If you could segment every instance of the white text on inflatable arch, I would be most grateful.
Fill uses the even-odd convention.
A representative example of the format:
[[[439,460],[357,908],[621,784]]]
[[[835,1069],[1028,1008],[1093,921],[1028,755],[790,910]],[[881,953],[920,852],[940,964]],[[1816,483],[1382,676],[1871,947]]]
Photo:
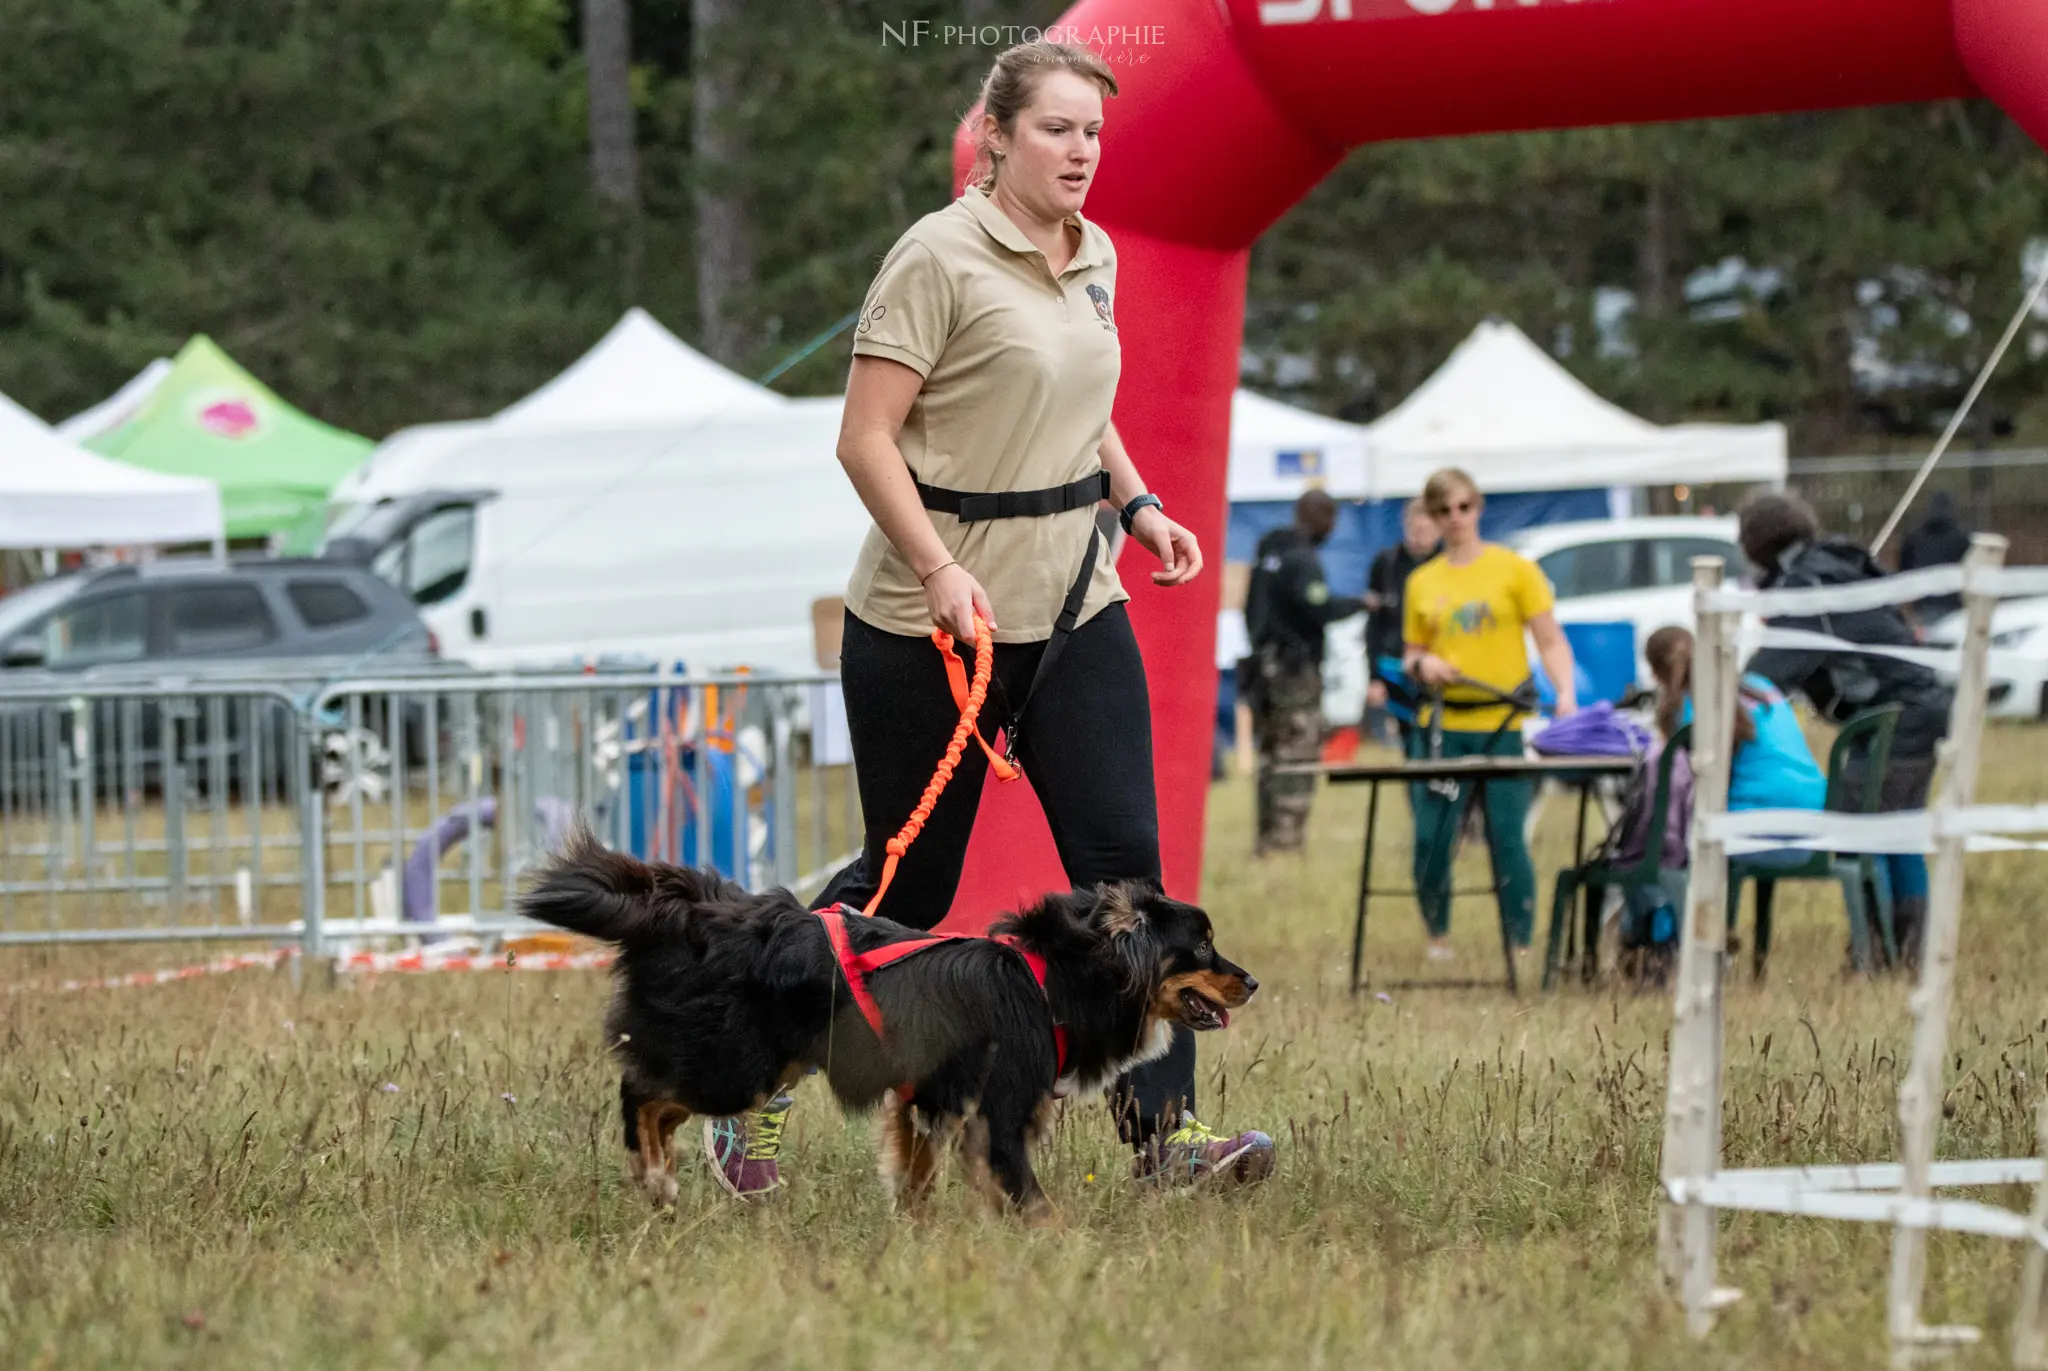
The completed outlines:
[[[1268,26],[1303,24],[1321,19],[1386,18],[1412,14],[1439,15],[1456,9],[1479,10],[1526,8],[1544,4],[1575,3],[1579,0],[1261,0],[1258,13],[1261,23]]]

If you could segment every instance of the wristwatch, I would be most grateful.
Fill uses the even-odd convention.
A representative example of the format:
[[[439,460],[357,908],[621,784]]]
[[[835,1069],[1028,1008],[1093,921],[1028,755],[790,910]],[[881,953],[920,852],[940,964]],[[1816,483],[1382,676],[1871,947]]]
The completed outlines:
[[[1121,509],[1119,516],[1121,525],[1126,534],[1131,534],[1133,520],[1137,513],[1147,507],[1159,509],[1163,512],[1163,503],[1156,494],[1146,493],[1135,497]]]

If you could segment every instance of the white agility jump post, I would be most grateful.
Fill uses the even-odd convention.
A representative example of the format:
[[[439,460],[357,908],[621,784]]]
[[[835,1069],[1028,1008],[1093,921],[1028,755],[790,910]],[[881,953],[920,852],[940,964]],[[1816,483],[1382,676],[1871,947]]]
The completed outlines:
[[[1716,1287],[1716,1215],[1699,1190],[1719,1172],[1721,1154],[1722,986],[1726,945],[1726,864],[1721,841],[1709,833],[1706,819],[1726,808],[1735,688],[1733,614],[1710,603],[1724,576],[1721,558],[1703,557],[1692,560],[1697,635],[1693,669],[1694,720],[1691,755],[1695,791],[1687,904],[1681,930],[1670,1059],[1662,1168],[1667,1200],[1661,1215],[1660,1245],[1665,1274],[1685,1303],[1689,1331],[1700,1337],[1711,1329],[1715,1312],[1738,1295]],[[1669,1202],[1683,1186],[1689,1194],[1683,1206]]]
[[[1963,893],[1966,838],[1959,832],[1945,832],[1941,820],[1955,818],[1974,800],[1987,710],[1990,625],[1998,597],[1981,575],[2002,566],[2007,544],[2000,536],[1980,534],[1974,537],[1965,559],[1965,625],[1948,737],[1942,747],[1948,764],[1946,777],[1931,808],[1935,829],[1919,984],[1910,1000],[1916,1020],[1909,1068],[1900,1089],[1902,1196],[1910,1200],[1931,1199],[1930,1173],[1936,1148]],[[1888,1304],[1894,1368],[1912,1365],[1919,1350],[1976,1341],[1977,1329],[1957,1326],[1924,1326],[1919,1319],[1925,1280],[1927,1231],[1922,1227],[1896,1227]]]
[[[1685,1303],[1688,1331],[1703,1337],[1737,1292],[1716,1285],[1716,1215],[1726,1209],[1892,1224],[1896,1232],[1887,1318],[1895,1367],[1978,1339],[1974,1327],[1925,1327],[1919,1320],[1928,1229],[1938,1229],[2022,1241],[2028,1246],[2011,1345],[2017,1366],[2048,1371],[2048,1104],[2042,1108],[2040,1155],[2029,1158],[1936,1162],[1940,1106],[1963,896],[1963,858],[1969,850],[2045,850],[2048,844],[2007,842],[1991,835],[2048,832],[2048,807],[1973,806],[1987,710],[1991,615],[1999,595],[2048,592],[2048,571],[2002,569],[2005,540],[1980,534],[1963,565],[1846,586],[1764,591],[1724,589],[1718,560],[1695,561],[1695,794],[1689,898],[1681,933],[1661,1174],[1660,1258],[1664,1274]],[[1901,1088],[1902,1162],[1721,1170],[1722,980],[1725,965],[1727,854],[1786,846],[1870,852],[1931,851],[1933,855],[1910,1066]],[[1955,590],[1965,597],[1967,629],[1954,651],[1862,646],[1823,635],[1766,628],[1764,645],[1883,655],[1955,670],[1957,682],[1938,798],[1929,810],[1869,816],[1791,811],[1725,812],[1739,674],[1735,658],[1736,623],[1744,611],[1770,616],[1870,609]],[[2031,1215],[1971,1200],[1936,1198],[1941,1188],[2030,1183],[2038,1187]]]
[[[2048,1366],[2048,1315],[2043,1298],[2048,1296],[2048,1248],[2036,1241],[2029,1246],[2023,1265],[2022,1286],[2015,1316],[2011,1356],[2016,1366],[2028,1371],[2037,1371]],[[2048,1232],[2048,1172],[2036,1186],[2035,1200],[2030,1219],[2036,1233]],[[2037,1125],[2037,1158],[2048,1159],[2048,1104],[2040,1110]]]

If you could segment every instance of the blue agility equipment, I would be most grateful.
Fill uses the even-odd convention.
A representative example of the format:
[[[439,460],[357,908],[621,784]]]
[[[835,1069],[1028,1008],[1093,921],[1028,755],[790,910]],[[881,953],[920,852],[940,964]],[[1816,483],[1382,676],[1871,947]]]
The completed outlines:
[[[1412,725],[1417,721],[1419,701],[1415,683],[1405,670],[1400,657],[1380,656],[1373,659],[1374,676],[1384,684],[1387,692],[1386,713],[1403,725]]]
[[[1619,703],[1639,681],[1635,624],[1625,621],[1566,623],[1561,626],[1570,645],[1574,661],[1578,701],[1582,706],[1598,701]]]

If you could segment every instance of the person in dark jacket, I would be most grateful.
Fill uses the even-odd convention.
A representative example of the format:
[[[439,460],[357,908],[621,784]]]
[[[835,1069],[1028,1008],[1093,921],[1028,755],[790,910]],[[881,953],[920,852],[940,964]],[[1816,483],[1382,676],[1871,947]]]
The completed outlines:
[[[1866,708],[1894,703],[1902,706],[1882,787],[1880,809],[1889,812],[1924,808],[1933,776],[1937,743],[1946,735],[1954,692],[1930,669],[1884,656],[1769,647],[1760,650],[1746,667],[1788,692],[1803,693],[1822,716],[1839,725]],[[1845,539],[1823,535],[1811,508],[1789,494],[1761,494],[1744,503],[1739,515],[1739,541],[1763,588],[1833,586],[1878,578],[1885,574],[1864,547]],[[1870,610],[1772,618],[1770,627],[1807,630],[1874,646],[1915,646],[1918,639],[1904,612],[1894,605]],[[1894,902],[1894,921],[1901,952],[1909,963],[1917,959],[1928,889],[1926,864],[1917,853],[1887,856]]]
[[[1260,541],[1247,593],[1245,620],[1253,654],[1245,661],[1245,689],[1260,757],[1257,790],[1257,851],[1301,850],[1314,787],[1314,777],[1274,775],[1276,764],[1317,760],[1321,741],[1322,668],[1326,625],[1364,611],[1364,600],[1331,594],[1317,550],[1335,528],[1338,506],[1327,493],[1312,488],[1297,501],[1292,525],[1269,532]]]
[[[1402,541],[1377,553],[1368,573],[1366,602],[1369,614],[1364,638],[1369,682],[1367,700],[1369,713],[1395,704],[1408,719],[1414,718],[1415,699],[1411,685],[1399,669],[1404,647],[1403,624],[1405,586],[1411,572],[1438,553],[1440,539],[1435,523],[1419,497],[1408,502],[1403,512]],[[1403,736],[1410,725],[1402,723]]]
[[[1961,563],[1970,546],[1970,532],[1962,526],[1950,493],[1938,490],[1933,496],[1926,519],[1905,537],[1900,549],[1899,570],[1903,572],[1924,568]],[[1959,592],[1925,598],[1915,605],[1915,612],[1922,624],[1929,624],[1962,608]]]

